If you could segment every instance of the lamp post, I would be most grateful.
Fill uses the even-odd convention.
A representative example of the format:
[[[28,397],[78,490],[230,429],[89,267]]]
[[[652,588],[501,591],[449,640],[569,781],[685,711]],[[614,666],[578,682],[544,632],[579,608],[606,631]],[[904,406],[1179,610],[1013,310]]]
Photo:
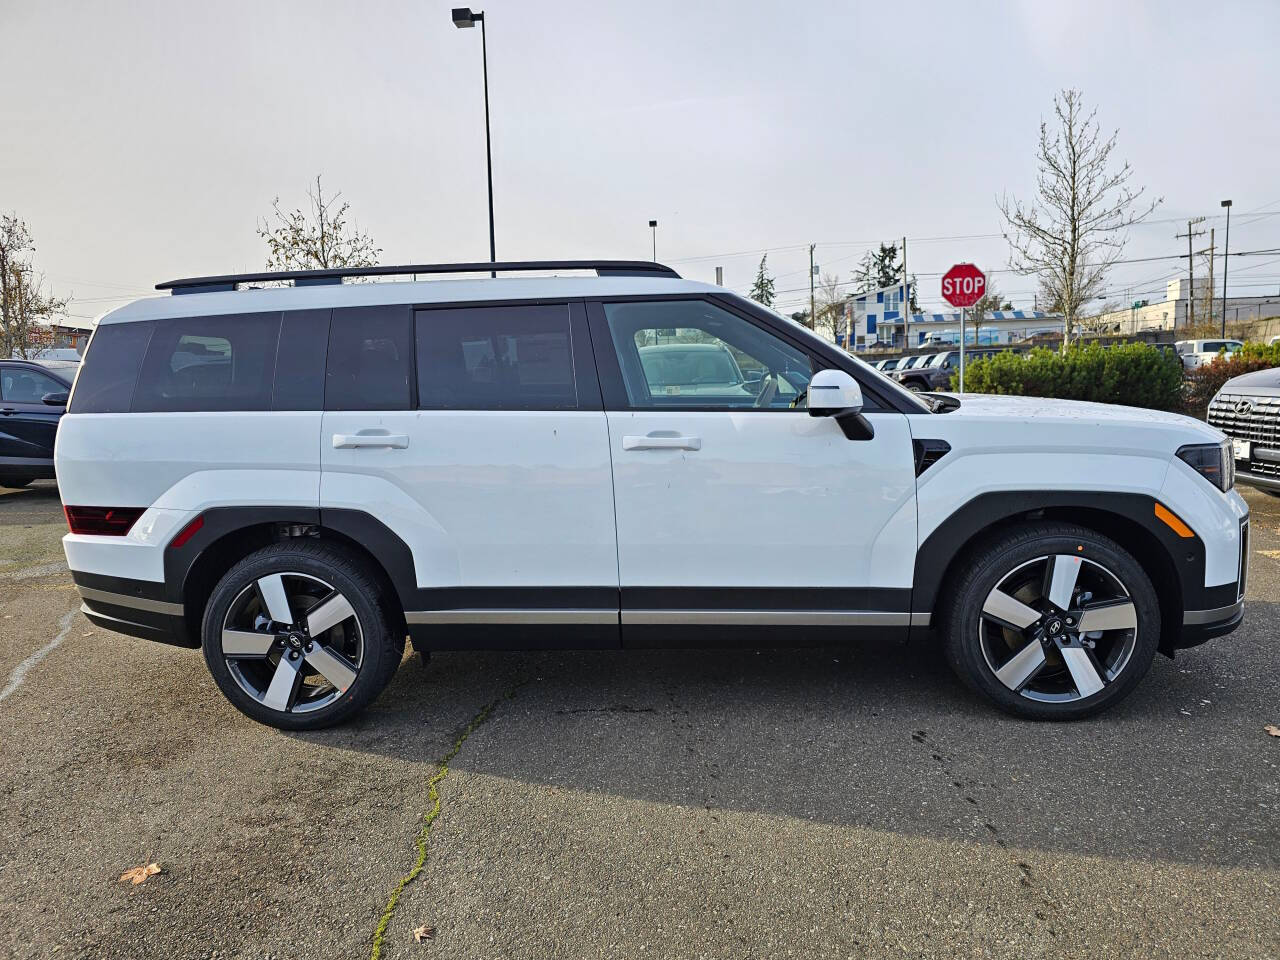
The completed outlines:
[[[452,20],[455,26],[461,29],[474,27],[476,23],[480,22],[482,41],[482,59],[484,90],[486,150],[488,190],[489,234],[490,244],[490,262],[496,262],[491,151],[488,90],[487,85],[487,48],[485,32],[485,19],[483,11],[474,12],[467,8],[452,8]],[[496,272],[491,271],[491,276],[496,278]]]
[[[652,232],[653,254],[653,261],[656,262],[656,229],[658,225],[658,221],[655,219],[649,219],[648,224]]]
[[[1221,201],[1220,206],[1227,209],[1226,234],[1224,245],[1222,308],[1221,338],[1225,339],[1225,330],[1228,268],[1230,209],[1233,201],[1229,199]]]

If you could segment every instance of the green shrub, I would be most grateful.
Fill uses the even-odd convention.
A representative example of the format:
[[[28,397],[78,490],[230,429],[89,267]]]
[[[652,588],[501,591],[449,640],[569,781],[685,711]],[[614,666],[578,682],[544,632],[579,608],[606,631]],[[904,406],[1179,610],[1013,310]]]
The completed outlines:
[[[1039,347],[1023,355],[1006,352],[966,365],[966,391],[1084,400],[1176,411],[1183,410],[1181,361],[1170,351],[1162,351],[1141,342],[1106,347],[1095,344],[1073,346],[1064,353]],[[952,375],[952,389],[958,389],[958,375]]]
[[[1227,380],[1245,373],[1276,367],[1280,367],[1280,344],[1271,345],[1249,342],[1234,354],[1217,356],[1211,362],[1187,372],[1185,397],[1187,414],[1204,419],[1209,402]]]

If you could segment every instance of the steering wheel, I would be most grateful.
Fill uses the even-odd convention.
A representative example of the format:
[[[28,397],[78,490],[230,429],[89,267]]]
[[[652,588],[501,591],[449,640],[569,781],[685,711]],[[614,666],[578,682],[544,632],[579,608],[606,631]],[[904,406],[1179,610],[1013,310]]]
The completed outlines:
[[[774,373],[771,371],[762,379],[761,388],[753,404],[753,408],[761,408],[768,407],[772,402],[777,393],[778,387],[778,380]]]

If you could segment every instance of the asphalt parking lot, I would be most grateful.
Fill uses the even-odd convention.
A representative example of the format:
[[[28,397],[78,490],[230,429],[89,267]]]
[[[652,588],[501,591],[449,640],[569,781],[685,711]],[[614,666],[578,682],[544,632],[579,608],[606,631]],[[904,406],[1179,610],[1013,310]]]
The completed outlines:
[[[0,947],[13,957],[370,957],[376,944],[382,957],[1274,957],[1280,954],[1280,740],[1263,729],[1280,721],[1280,500],[1246,491],[1255,515],[1247,623],[1233,635],[1157,663],[1137,693],[1101,719],[1061,726],[1002,717],[957,684],[928,644],[794,652],[438,654],[428,668],[410,657],[380,701],[354,724],[324,733],[289,735],[249,722],[220,697],[198,654],[99,631],[83,619],[58,543],[64,527],[53,484],[0,493]],[[118,881],[122,872],[154,860],[164,871],[136,886]],[[425,849],[426,863],[388,904]]]

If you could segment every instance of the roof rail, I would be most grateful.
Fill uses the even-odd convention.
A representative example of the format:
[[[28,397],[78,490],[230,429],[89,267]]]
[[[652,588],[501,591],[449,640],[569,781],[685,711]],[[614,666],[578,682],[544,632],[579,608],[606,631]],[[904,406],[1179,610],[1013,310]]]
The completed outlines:
[[[485,272],[506,272],[568,270],[594,270],[600,277],[639,276],[659,276],[679,279],[679,274],[671,267],[652,261],[606,260],[557,260],[551,261],[478,262],[445,264],[415,264],[249,273],[179,279],[156,284],[156,290],[170,290],[177,294],[234,291],[239,284],[291,280],[298,286],[340,284],[344,278]]]

